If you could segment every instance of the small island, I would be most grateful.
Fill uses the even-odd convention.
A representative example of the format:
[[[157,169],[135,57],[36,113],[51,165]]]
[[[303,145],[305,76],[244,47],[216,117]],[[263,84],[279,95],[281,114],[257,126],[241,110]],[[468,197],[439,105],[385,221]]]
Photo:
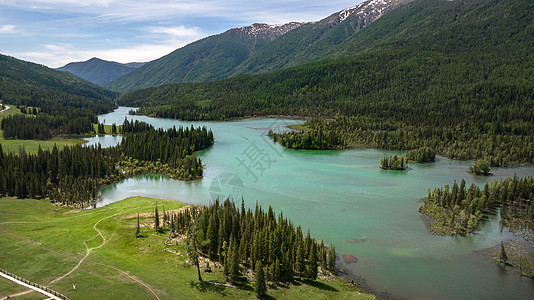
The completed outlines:
[[[474,175],[490,176],[493,175],[490,171],[490,164],[487,160],[481,159],[476,161],[474,166],[469,166],[469,170],[468,172]]]
[[[394,155],[390,157],[386,156],[380,160],[380,168],[384,170],[404,170],[407,168],[408,164],[407,165],[408,159],[404,156],[400,156]]]

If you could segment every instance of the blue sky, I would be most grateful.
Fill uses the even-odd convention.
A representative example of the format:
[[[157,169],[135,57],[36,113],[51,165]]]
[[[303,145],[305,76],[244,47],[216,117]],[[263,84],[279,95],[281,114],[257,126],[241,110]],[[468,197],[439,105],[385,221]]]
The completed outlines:
[[[237,0],[209,0],[205,1],[185,0],[92,0],[0,0],[0,53],[53,67],[58,67],[74,61],[84,61],[93,57],[126,63],[153,60],[198,39],[223,32],[231,28],[245,26],[255,23],[281,24],[293,21],[317,21],[333,13],[363,2],[363,0],[310,0],[306,1],[294,0],[247,1]]]

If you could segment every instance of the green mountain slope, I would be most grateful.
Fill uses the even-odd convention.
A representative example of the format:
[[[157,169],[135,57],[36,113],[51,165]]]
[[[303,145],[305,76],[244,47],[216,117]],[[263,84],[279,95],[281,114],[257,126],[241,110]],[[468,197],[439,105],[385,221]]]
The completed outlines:
[[[301,25],[299,22],[280,25],[254,24],[250,26],[232,29],[221,34],[208,37],[190,44],[154,61],[148,63],[136,70],[106,85],[110,90],[125,91],[172,83],[210,81],[228,77],[235,68],[259,49],[276,38]]]
[[[116,94],[66,72],[57,71],[44,66],[16,59],[8,56],[0,55],[0,98],[3,103],[24,106],[41,107],[40,112],[46,113],[52,115],[64,115],[72,112],[72,109],[78,109],[94,116],[98,114],[110,111],[113,108],[112,101],[116,96]]]
[[[351,8],[335,13],[324,19],[317,22],[309,23],[289,32],[265,46],[235,69],[233,74],[251,74],[264,73],[332,57],[331,50],[336,48],[339,44],[352,37],[362,29],[381,17],[386,13],[414,0],[368,0]],[[358,51],[352,51],[352,55]]]
[[[392,11],[362,30],[352,38],[341,43],[334,54],[343,55],[343,47],[348,50],[353,45],[360,45],[359,54],[300,66],[262,75],[240,76],[216,82],[171,85],[144,90],[122,96],[119,100],[121,104],[141,106],[140,112],[154,116],[196,120],[205,119],[216,120],[251,116],[276,114],[341,118],[335,122],[315,126],[324,133],[337,134],[358,145],[392,149],[412,149],[428,145],[449,157],[467,159],[487,157],[495,165],[508,165],[534,162],[534,59],[534,2],[527,0],[471,0],[467,1],[419,0],[413,3]]]
[[[117,79],[133,71],[142,65],[142,63],[121,64],[121,63],[107,61],[96,58],[93,58],[84,62],[78,62],[70,63],[56,70],[71,72],[74,75],[93,83],[102,86],[113,80]]]

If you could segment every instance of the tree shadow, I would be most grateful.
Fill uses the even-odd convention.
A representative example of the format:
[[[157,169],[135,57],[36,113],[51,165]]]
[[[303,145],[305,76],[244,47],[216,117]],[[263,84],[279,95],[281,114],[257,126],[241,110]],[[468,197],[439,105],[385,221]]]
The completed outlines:
[[[189,285],[194,288],[201,292],[205,293],[206,292],[211,292],[216,293],[222,296],[226,296],[227,294],[225,290],[226,288],[223,286],[218,286],[196,281],[190,281]]]
[[[339,291],[335,288],[329,285],[325,284],[321,282],[304,279],[302,282],[307,285],[323,290],[328,291],[337,292]]]

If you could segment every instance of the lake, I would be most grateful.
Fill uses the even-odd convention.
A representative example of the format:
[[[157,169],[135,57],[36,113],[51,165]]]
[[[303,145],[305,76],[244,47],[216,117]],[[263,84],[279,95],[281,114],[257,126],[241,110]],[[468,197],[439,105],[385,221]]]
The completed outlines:
[[[471,162],[456,161],[437,156],[435,163],[427,164],[410,163],[408,171],[386,171],[379,169],[379,161],[384,155],[403,152],[373,150],[319,151],[289,150],[275,144],[265,135],[269,129],[283,131],[287,125],[303,123],[297,120],[267,118],[222,122],[188,122],[128,115],[129,108],[121,107],[112,113],[100,116],[100,122],[122,124],[125,117],[148,122],[158,128],[169,128],[173,126],[206,126],[214,131],[215,145],[197,153],[205,165],[203,179],[190,182],[179,181],[156,175],[144,175],[124,180],[101,189],[102,198],[97,207],[136,195],[173,199],[187,203],[207,205],[217,197],[232,196],[240,200],[244,196],[246,206],[253,208],[257,202],[265,208],[272,206],[277,213],[281,211],[296,224],[302,225],[304,232],[309,227],[313,236],[335,246],[340,258],[337,263],[364,280],[376,293],[388,293],[398,298],[419,299],[534,299],[534,281],[505,270],[476,252],[496,245],[512,236],[505,228],[501,230],[498,215],[493,215],[483,222],[476,233],[465,236],[449,237],[434,236],[427,231],[418,209],[429,186],[433,188],[465,179],[468,184],[474,182],[481,185],[489,181],[515,175],[526,176],[533,173],[533,167],[492,169],[494,176],[488,177],[473,176],[466,172]],[[92,142],[109,146],[119,142],[121,137],[100,136],[92,138]],[[345,265],[342,254],[351,254],[358,258],[357,263]]]

